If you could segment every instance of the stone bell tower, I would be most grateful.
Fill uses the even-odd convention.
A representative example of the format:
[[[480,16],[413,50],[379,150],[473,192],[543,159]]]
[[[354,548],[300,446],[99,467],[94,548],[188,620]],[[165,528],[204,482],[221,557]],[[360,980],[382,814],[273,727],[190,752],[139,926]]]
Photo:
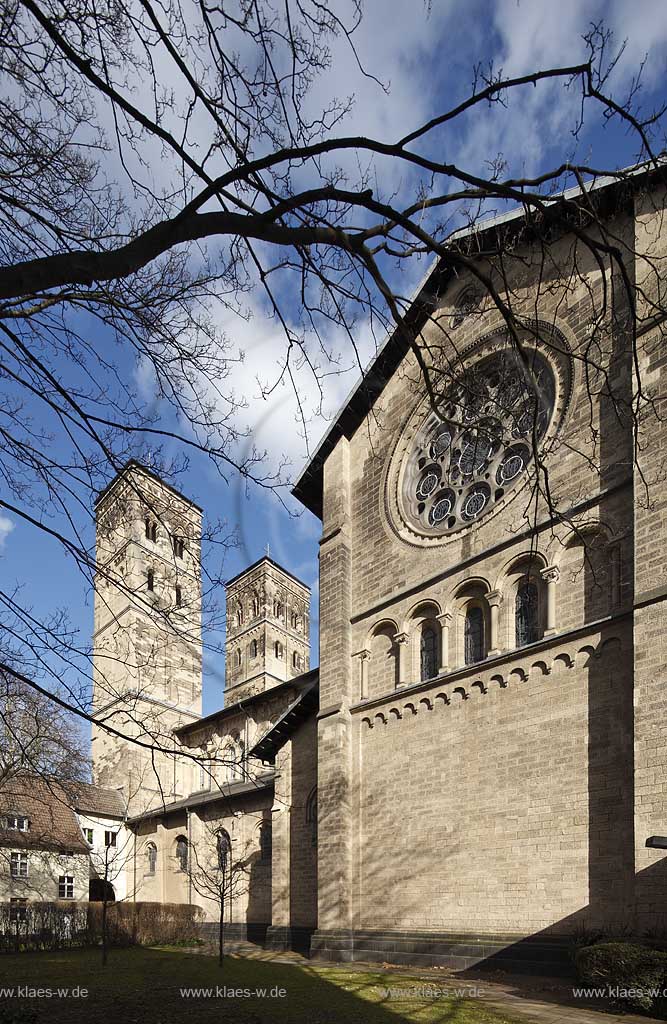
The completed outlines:
[[[187,759],[179,758],[172,730],[201,716],[202,680],[200,551],[202,510],[141,464],[131,460],[100,495],[96,505],[97,533],[93,647],[93,774],[96,784],[123,789],[131,815],[191,793],[193,767]],[[101,720],[115,732],[101,728]]]
[[[225,692],[227,704],[266,690],[307,671],[310,666],[309,619],[310,613],[310,588],[266,555],[226,583],[226,657]]]

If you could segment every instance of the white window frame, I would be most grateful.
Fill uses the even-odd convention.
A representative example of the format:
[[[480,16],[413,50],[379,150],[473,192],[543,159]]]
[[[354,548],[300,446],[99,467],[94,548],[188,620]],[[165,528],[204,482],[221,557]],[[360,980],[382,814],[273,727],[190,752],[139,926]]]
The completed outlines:
[[[116,848],[117,842],[117,832],[110,830],[105,830],[105,848]]]
[[[10,855],[10,869],[11,877],[17,879],[29,878],[29,855],[23,851],[12,851]]]
[[[58,899],[74,899],[74,876],[70,875],[59,876],[58,883]]]
[[[26,815],[16,814],[10,814],[6,816],[6,829],[12,831],[20,831],[24,832],[29,830],[29,820]]]

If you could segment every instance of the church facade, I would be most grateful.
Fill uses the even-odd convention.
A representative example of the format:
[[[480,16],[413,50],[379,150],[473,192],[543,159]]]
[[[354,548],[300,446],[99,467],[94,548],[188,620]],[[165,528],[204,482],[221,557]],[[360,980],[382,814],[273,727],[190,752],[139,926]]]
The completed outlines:
[[[665,925],[666,860],[647,840],[667,831],[667,746],[664,741],[664,600],[667,593],[663,465],[665,341],[658,309],[664,289],[664,185],[647,174],[562,201],[539,245],[522,216],[501,218],[460,239],[457,271],[438,264],[424,281],[402,328],[387,341],[301,476],[294,493],[321,521],[319,670],[309,670],[307,587],[266,557],[229,583],[225,709],[201,719],[200,511],[135,463],[115,480],[97,505],[101,603],[96,608],[96,708],[145,747],[95,732],[95,782],[127,793],[134,848],[129,889],[138,898],[198,902],[216,918],[216,877],[196,881],[197,870],[228,849],[240,872],[228,890],[229,919],[239,932],[274,945],[297,945],[322,958],[467,965],[476,961],[554,969],[575,934],[660,931]],[[602,249],[622,251],[629,278],[581,242],[580,217],[594,203]],[[511,296],[514,338],[496,304],[480,293],[480,279]],[[158,673],[155,669],[156,611],[166,617]]]

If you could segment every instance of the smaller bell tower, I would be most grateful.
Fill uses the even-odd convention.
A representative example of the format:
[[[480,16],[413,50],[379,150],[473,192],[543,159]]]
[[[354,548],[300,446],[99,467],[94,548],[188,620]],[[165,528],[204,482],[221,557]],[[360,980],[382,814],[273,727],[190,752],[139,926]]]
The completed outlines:
[[[265,690],[308,671],[310,664],[309,622],[310,616],[310,588],[266,555],[226,583],[226,652],[225,697],[228,704]]]

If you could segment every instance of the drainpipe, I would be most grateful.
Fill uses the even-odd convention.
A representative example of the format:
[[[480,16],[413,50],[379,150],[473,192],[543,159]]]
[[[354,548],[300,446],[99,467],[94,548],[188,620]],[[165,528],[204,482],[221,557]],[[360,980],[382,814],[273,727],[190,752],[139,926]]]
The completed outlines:
[[[191,810],[186,807],[187,832],[188,852],[188,903],[192,905],[192,884],[191,861],[192,856],[191,831]]]

